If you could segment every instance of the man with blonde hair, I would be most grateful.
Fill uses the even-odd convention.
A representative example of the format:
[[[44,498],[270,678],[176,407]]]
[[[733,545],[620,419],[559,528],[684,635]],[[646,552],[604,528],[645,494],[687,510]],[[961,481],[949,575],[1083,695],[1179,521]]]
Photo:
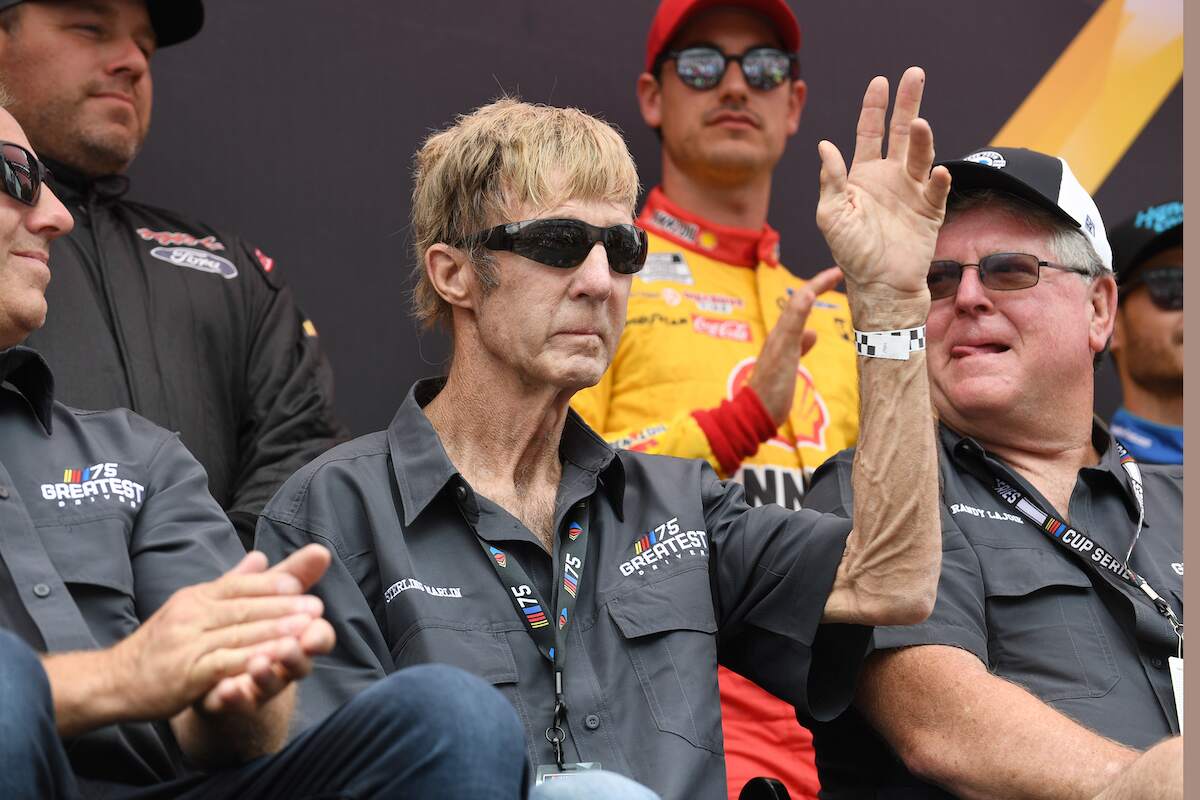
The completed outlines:
[[[429,138],[417,155],[413,207],[418,319],[446,324],[454,335],[449,376],[416,383],[387,429],[335,448],[293,476],[263,511],[257,545],[276,556],[322,541],[336,556],[318,590],[339,640],[330,658],[319,662],[300,699],[304,724],[311,724],[367,686],[404,666],[434,661],[458,665],[496,684],[526,725],[526,748],[539,780],[600,768],[632,777],[668,798],[723,798],[725,787],[717,680],[718,661],[743,672],[816,718],[836,716],[849,700],[871,625],[918,622],[930,609],[939,561],[934,440],[919,328],[929,307],[925,275],[950,182],[944,170],[932,172],[932,131],[916,115],[924,76],[912,69],[899,88],[889,158],[880,155],[888,83],[876,78],[865,96],[856,161],[848,176],[837,148],[823,143],[824,179],[819,219],[847,276],[854,319],[863,333],[863,428],[856,486],[871,499],[853,519],[746,505],[741,485],[722,483],[707,463],[613,450],[568,407],[573,393],[598,381],[611,360],[624,324],[631,277],[645,263],[646,234],[632,223],[637,181],[633,160],[615,130],[582,112],[501,100],[463,117]]]

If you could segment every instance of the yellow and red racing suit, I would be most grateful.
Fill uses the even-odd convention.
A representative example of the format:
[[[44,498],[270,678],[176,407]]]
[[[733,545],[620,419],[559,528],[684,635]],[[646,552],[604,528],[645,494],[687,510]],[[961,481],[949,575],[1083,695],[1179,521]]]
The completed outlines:
[[[817,344],[800,360],[795,398],[787,423],[776,429],[756,395],[746,385],[767,334],[776,323],[791,291],[806,284],[778,263],[778,235],[769,225],[756,232],[712,224],[675,207],[658,187],[649,194],[638,223],[649,232],[649,254],[645,267],[633,280],[625,330],[613,362],[597,386],[576,394],[573,405],[591,427],[619,448],[707,460],[721,476],[742,482],[750,504],[778,503],[794,509],[800,506],[808,475],[828,457],[856,443],[858,428],[858,390],[852,329],[846,296],[831,291],[818,297],[806,326],[818,333]],[[760,774],[783,779],[793,798],[816,797],[818,786],[811,736],[796,720],[792,707],[742,677],[721,667],[719,675],[729,794],[736,799],[744,782]]]

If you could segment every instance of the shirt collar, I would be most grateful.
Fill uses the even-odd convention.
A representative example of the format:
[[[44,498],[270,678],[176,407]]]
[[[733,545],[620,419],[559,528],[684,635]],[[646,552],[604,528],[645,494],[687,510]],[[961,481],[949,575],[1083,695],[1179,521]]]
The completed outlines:
[[[62,200],[86,199],[94,195],[99,200],[114,200],[126,194],[130,187],[130,181],[127,176],[119,174],[106,175],[97,177],[89,177],[74,167],[50,158],[41,158],[50,171],[50,184],[56,195]]]
[[[389,426],[387,432],[394,473],[403,507],[404,523],[407,528],[446,487],[460,477],[423,409],[444,387],[446,379],[441,377],[420,380],[413,385]],[[560,443],[560,458],[587,472],[594,473],[620,518],[623,518],[624,470],[612,447],[589,428],[573,410],[569,410]]]
[[[715,224],[684,210],[670,201],[660,187],[655,187],[648,195],[638,221],[641,226],[675,243],[701,254],[732,265],[754,267],[762,262],[774,267],[779,265],[779,234],[766,223],[759,231]]]
[[[52,414],[54,379],[49,367],[43,358],[33,349],[19,345],[0,352],[0,383],[9,383],[27,401],[44,430],[48,435],[52,433]]]
[[[1122,497],[1132,520],[1136,521],[1139,510],[1137,498],[1127,471],[1124,466],[1113,436],[1099,418],[1094,418],[1091,434],[1092,444],[1101,457],[1097,465],[1083,468],[1109,474],[1122,488]],[[977,456],[982,455],[1003,462],[990,453],[975,439],[959,434],[944,423],[939,423],[939,432],[944,449],[957,460],[973,455]],[[1144,514],[1144,527],[1150,527],[1150,512],[1147,508]]]

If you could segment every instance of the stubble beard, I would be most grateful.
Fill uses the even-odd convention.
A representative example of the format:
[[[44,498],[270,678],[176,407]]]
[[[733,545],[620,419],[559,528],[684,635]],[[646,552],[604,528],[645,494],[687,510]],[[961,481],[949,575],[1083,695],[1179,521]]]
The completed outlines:
[[[73,108],[50,102],[30,107],[14,109],[14,114],[22,123],[36,151],[41,155],[61,162],[92,178],[123,172],[132,162],[140,149],[143,137],[120,129],[113,125],[103,126],[98,123],[89,124],[79,118],[80,114]]]

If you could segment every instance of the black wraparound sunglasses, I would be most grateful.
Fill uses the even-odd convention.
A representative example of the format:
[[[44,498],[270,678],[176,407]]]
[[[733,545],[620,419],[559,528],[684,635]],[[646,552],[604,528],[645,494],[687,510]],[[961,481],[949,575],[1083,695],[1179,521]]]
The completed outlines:
[[[1042,260],[1033,255],[1020,253],[997,253],[982,257],[977,264],[965,264],[949,260],[932,261],[927,278],[931,299],[935,300],[955,296],[959,286],[963,269],[967,267],[977,267],[981,284],[988,289],[1006,291],[1031,288],[1039,282],[1041,268],[1050,268],[1085,275],[1089,273],[1084,269],[1059,265]]]
[[[548,266],[560,268],[575,268],[583,262],[597,243],[602,243],[606,251],[610,268],[619,274],[633,274],[639,271],[645,263],[648,247],[648,238],[644,230],[632,224],[621,224],[608,227],[598,227],[577,219],[557,218],[553,219],[537,219],[503,224],[466,238],[461,245],[477,243],[491,250],[506,250]]]
[[[1124,297],[1139,285],[1145,286],[1154,305],[1161,310],[1176,311],[1183,309],[1183,267],[1168,265],[1143,270],[1135,275],[1120,287],[1120,296]]]
[[[748,85],[755,89],[766,90],[774,89],[789,79],[799,79],[798,55],[772,47],[752,47],[739,55],[727,54],[714,45],[700,44],[677,50],[667,51],[659,55],[655,65],[655,75],[659,75],[663,64],[669,60],[674,60],[676,73],[683,83],[693,89],[700,91],[710,90],[721,83],[730,62],[738,62]]]
[[[24,204],[32,206],[37,205],[42,185],[50,172],[45,166],[33,153],[23,146],[5,141],[0,141],[0,162],[2,162],[4,191],[7,195]]]

